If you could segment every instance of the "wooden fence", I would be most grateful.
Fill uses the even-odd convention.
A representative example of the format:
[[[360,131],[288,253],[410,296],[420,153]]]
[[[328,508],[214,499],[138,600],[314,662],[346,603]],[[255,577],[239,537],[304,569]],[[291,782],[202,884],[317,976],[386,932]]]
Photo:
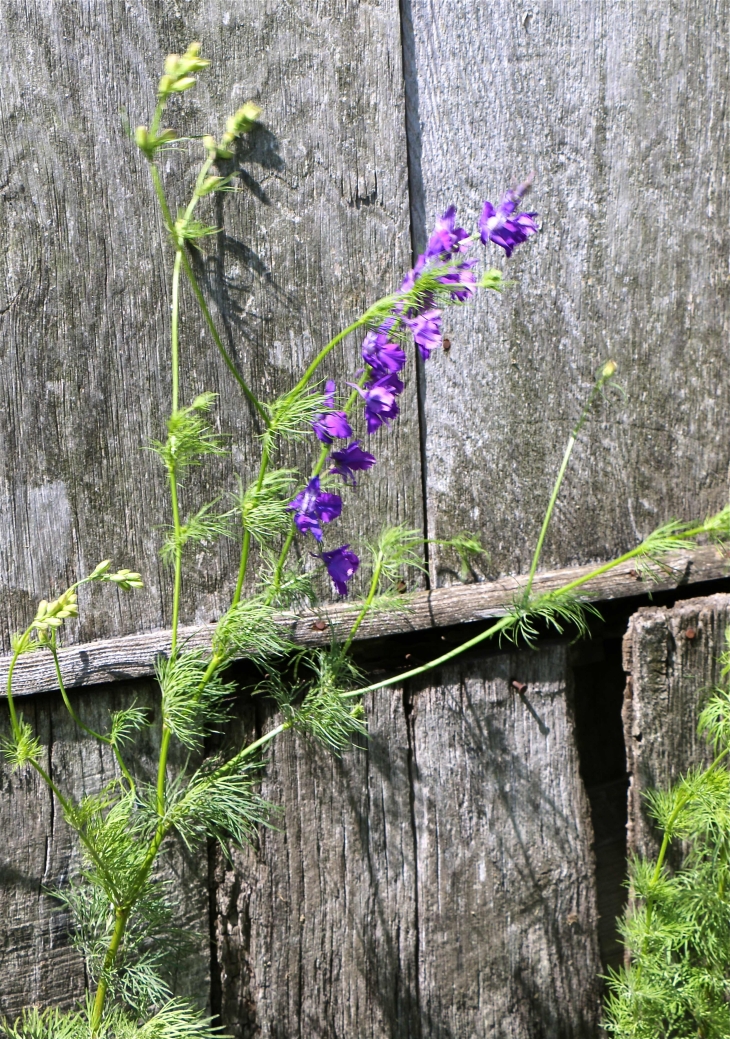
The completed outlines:
[[[565,440],[600,361],[616,359],[626,399],[607,402],[581,439],[545,551],[545,568],[563,571],[623,551],[669,516],[700,517],[727,501],[730,458],[730,381],[725,377],[728,312],[728,8],[718,0],[676,2],[412,0],[0,0],[0,114],[6,146],[0,160],[0,350],[0,634],[4,648],[36,604],[108,555],[145,573],[144,595],[89,594],[65,660],[85,712],[102,715],[132,694],[155,705],[149,665],[169,626],[170,577],[159,561],[157,527],[167,516],[164,478],[144,444],[160,434],[167,401],[165,237],[145,169],[126,128],[149,120],[163,56],[197,38],[213,64],[170,122],[203,133],[250,97],[264,112],[241,163],[240,192],[219,201],[211,219],[224,231],[196,262],[237,364],[264,397],[287,388],[317,347],[400,280],[436,217],[451,201],[472,225],[482,204],[534,167],[542,234],[503,266],[516,283],[505,296],[447,316],[451,348],[410,375],[398,426],[376,440],[379,462],[343,513],[343,540],[364,540],[387,522],[405,523],[435,537],[472,529],[492,552],[476,586],[456,589],[451,560],[432,545],[428,583],[411,622],[386,620],[374,634],[442,644],[436,629],[496,615],[526,569]],[[597,1031],[599,953],[596,865],[600,797],[622,798],[622,763],[590,779],[578,743],[614,701],[601,684],[606,660],[556,641],[533,653],[485,653],[418,683],[370,697],[370,741],[338,760],[320,758],[295,740],[276,748],[263,785],[283,807],[283,825],[232,862],[173,854],[169,861],[187,917],[202,933],[198,967],[182,980],[238,1036],[586,1036]],[[34,780],[1,772],[0,1013],[12,1013],[28,1001],[72,1003],[83,987],[83,970],[43,889],[69,877],[76,855],[63,822]],[[632,848],[650,841],[637,796],[647,783],[662,781],[694,754],[690,722],[669,739],[666,719],[691,718],[697,673],[711,673],[727,606],[711,600],[637,615],[627,636],[634,696],[627,711]],[[220,429],[233,435],[234,455],[200,478],[199,492],[254,469],[256,424],[185,302],[182,393],[219,392]],[[113,765],[69,723],[42,662],[19,675],[54,771],[66,770],[77,793],[97,788]],[[192,575],[184,590],[185,622],[203,633],[230,597],[237,566],[225,544]],[[726,565],[710,550],[680,559],[666,587],[724,578]],[[595,592],[598,599],[627,598],[626,617],[642,587],[625,571]],[[182,199],[191,167],[184,153],[164,170],[172,196]],[[270,708],[241,699],[240,731],[271,724]],[[353,373],[358,345],[348,341],[333,356],[331,372]],[[692,609],[702,638],[681,642],[682,623]],[[317,638],[304,620],[298,634]]]

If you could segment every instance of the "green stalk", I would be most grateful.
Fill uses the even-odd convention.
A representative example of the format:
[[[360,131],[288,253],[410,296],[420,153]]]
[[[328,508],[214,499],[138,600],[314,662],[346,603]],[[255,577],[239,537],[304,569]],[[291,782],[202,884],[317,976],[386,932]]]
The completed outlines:
[[[340,332],[329,341],[315,357],[306,370],[301,378],[292,391],[292,393],[297,393],[305,388],[320,365],[338,343],[354,331],[370,322],[376,314],[381,313],[384,305],[395,300],[395,296],[388,296],[380,299],[355,321]]]
[[[380,552],[375,566],[367,597],[352,627],[342,650],[343,654],[348,651],[359,628],[366,616],[371,606],[378,589],[384,559]]]
[[[115,914],[115,925],[112,937],[105,956],[102,973],[96,991],[90,1023],[90,1027],[92,1039],[96,1039],[102,1019],[105,999],[108,985],[107,976],[113,965],[123,937],[130,910],[117,907]]]
[[[195,296],[214,342],[224,362],[238,383],[244,394],[257,411],[265,426],[269,426],[269,418],[263,406],[238,371],[232,358],[226,349],[219,334],[194,272],[187,257],[183,251],[182,261],[183,269]],[[154,164],[150,164],[153,185],[165,221],[172,233],[173,227],[172,217],[158,170]]]
[[[536,571],[538,567],[544,543],[558,497],[577,438],[587,418],[595,398],[606,382],[615,373],[615,364],[610,361],[603,366],[596,380],[578,420],[570,435],[558,473],[556,478],[537,542],[523,594],[523,601],[528,602]]]

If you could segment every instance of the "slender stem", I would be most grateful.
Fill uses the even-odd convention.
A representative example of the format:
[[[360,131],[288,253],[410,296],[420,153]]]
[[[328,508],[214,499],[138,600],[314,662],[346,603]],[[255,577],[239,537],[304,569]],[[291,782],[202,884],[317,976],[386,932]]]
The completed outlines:
[[[416,677],[443,664],[498,633],[505,630],[514,623],[514,619],[511,615],[502,618],[485,631],[443,655],[421,666],[376,683],[342,694],[342,699],[351,699],[362,695],[368,692],[394,685],[399,685],[406,680]]]
[[[367,597],[351,629],[342,651],[344,654],[348,651],[359,628],[371,607],[374,598],[377,592],[383,565],[383,554],[379,552],[374,569]]]
[[[57,649],[56,645],[51,644],[49,647],[52,653],[58,686],[60,691],[65,705],[72,719],[78,727],[93,737],[107,744],[113,743],[110,738],[99,733],[88,726],[80,719],[74,710],[70,702],[62,675]]]
[[[523,594],[523,600],[528,601],[539,562],[544,543],[557,500],[578,435],[587,418],[594,400],[597,394],[610,376],[605,374],[605,365],[596,380],[578,420],[570,435],[554,485],[533,556],[526,585]]]
[[[171,657],[176,656],[177,648],[180,608],[182,572],[182,565],[181,522],[178,495],[177,476],[174,464],[169,467],[169,480],[172,505],[174,534],[175,538],[174,576],[171,647]]]
[[[104,1004],[108,986],[108,973],[113,967],[124,933],[130,910],[117,907],[115,913],[115,925],[111,940],[105,956],[101,975],[96,992],[91,1016],[90,1027],[92,1039],[96,1038],[103,1014]]]
[[[305,388],[322,362],[326,358],[336,345],[354,331],[370,322],[375,314],[382,312],[383,305],[395,300],[397,297],[389,296],[379,300],[355,321],[340,332],[328,342],[316,356],[305,371],[303,375],[292,391],[293,395]]]
[[[214,342],[224,362],[235,379],[246,397],[257,412],[266,427],[270,425],[270,419],[263,405],[252,391],[243,377],[239,372],[232,358],[226,349],[219,334],[210,311],[188,259],[185,255],[183,261],[183,268],[193,291]]]
[[[174,261],[172,283],[172,311],[171,334],[172,399],[172,411],[173,415],[179,411],[179,294],[180,274],[182,259],[182,249],[177,247]]]
[[[158,816],[162,817],[165,813],[165,792],[166,770],[167,761],[171,737],[171,732],[166,723],[163,724],[157,779],[156,790],[156,804]]]
[[[19,724],[16,711],[12,689],[14,670],[21,653],[19,648],[14,651],[9,667],[6,686],[6,692],[13,734],[17,741],[20,733]],[[18,641],[19,646],[23,644],[28,637],[32,629],[32,625],[27,628]]]
[[[238,371],[234,362],[224,345],[216,327],[211,313],[188,258],[183,251],[182,260],[182,266],[215,344],[222,358],[247,398],[254,407],[261,418],[265,426],[269,426],[269,417],[265,409]],[[150,164],[153,185],[165,221],[172,233],[173,229],[173,221],[158,169],[154,164]]]

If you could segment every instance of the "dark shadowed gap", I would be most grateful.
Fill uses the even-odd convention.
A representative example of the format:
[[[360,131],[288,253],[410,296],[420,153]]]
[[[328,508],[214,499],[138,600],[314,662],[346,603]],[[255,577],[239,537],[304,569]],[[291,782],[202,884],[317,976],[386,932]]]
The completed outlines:
[[[400,17],[405,106],[406,142],[412,263],[425,248],[426,238],[425,196],[422,172],[422,146],[414,30],[412,16],[411,0],[400,0]],[[428,505],[427,461],[426,449],[427,433],[425,410],[426,384],[424,363],[414,346],[417,381],[417,409],[418,413],[424,538],[429,538]],[[427,588],[431,588],[429,544],[424,542],[425,579]]]
[[[598,938],[603,966],[617,968],[623,961],[623,949],[618,936],[616,922],[625,905],[627,797],[628,780],[622,719],[625,676],[622,665],[621,636],[611,636],[577,644],[572,648],[572,660],[576,738],[581,774],[590,806],[594,837],[597,900],[599,917]]]

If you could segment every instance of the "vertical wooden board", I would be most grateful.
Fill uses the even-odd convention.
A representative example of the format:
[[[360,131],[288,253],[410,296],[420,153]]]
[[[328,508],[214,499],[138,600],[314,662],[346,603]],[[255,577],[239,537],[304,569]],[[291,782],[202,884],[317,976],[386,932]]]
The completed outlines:
[[[86,977],[82,958],[71,946],[68,935],[69,915],[58,910],[48,890],[62,888],[77,876],[81,863],[78,843],[57,802],[52,802],[46,788],[30,770],[12,774],[3,762],[0,773],[0,830],[4,837],[0,881],[2,900],[0,935],[0,1013],[11,1017],[28,1005],[72,1007],[82,998]],[[58,695],[20,701],[21,710],[33,721],[45,749],[47,766],[60,789],[76,798],[95,792],[120,774],[110,750],[76,729]],[[198,937],[194,954],[182,961],[172,982],[176,994],[207,1008],[209,1004],[209,927],[206,853],[189,855],[171,842],[161,859],[160,878],[167,882],[177,904],[178,924]],[[107,685],[94,692],[71,695],[75,710],[89,726],[103,732],[108,726],[110,712],[129,704],[131,698],[154,711],[159,696],[151,682]],[[135,744],[135,757],[128,760],[138,778],[152,782],[160,733],[153,727]],[[180,765],[180,755],[173,750],[173,764]],[[2,732],[7,732],[7,720],[3,711]]]
[[[584,1037],[597,1031],[599,1008],[597,924],[590,814],[579,773],[567,677],[567,647],[557,646],[539,651],[503,654],[445,669],[437,681],[414,690],[411,720],[413,739],[414,812],[417,841],[419,939],[418,944],[422,1034],[430,1037],[485,1036],[525,1037],[539,1035]],[[519,695],[511,685],[514,679],[526,685]]]
[[[708,695],[720,681],[722,665],[719,658],[725,649],[725,633],[730,617],[730,595],[717,595],[683,601],[671,608],[648,608],[639,610],[632,618],[624,642],[624,665],[628,675],[624,707],[624,724],[629,776],[628,849],[633,854],[656,855],[660,842],[645,809],[644,794],[655,788],[666,788],[680,778],[691,766],[709,761],[707,745],[697,734],[699,712]]]
[[[729,384],[724,376],[728,322],[728,194],[723,188],[730,155],[725,109],[730,79],[727,5],[711,0],[636,3],[526,2],[488,5],[477,0],[406,0],[404,21],[412,206],[420,246],[435,218],[450,203],[458,203],[460,222],[475,228],[483,199],[496,202],[501,192],[534,168],[537,182],[525,208],[539,210],[542,232],[505,261],[499,247],[489,246],[485,263],[497,262],[517,283],[498,299],[492,294],[445,320],[452,348],[424,366],[428,531],[441,538],[460,528],[480,531],[491,553],[494,573],[526,570],[562,451],[600,362],[615,357],[626,396],[602,405],[580,439],[545,548],[545,567],[609,557],[672,516],[694,517],[721,507],[727,499]],[[433,578],[443,584],[453,578],[435,546]]]
[[[144,572],[149,592],[132,597],[88,592],[94,609],[83,609],[79,640],[169,624],[170,576],[158,563],[159,525],[169,520],[166,486],[157,460],[144,446],[162,434],[168,399],[168,249],[144,161],[126,134],[125,125],[149,122],[163,56],[197,38],[213,63],[194,92],[173,101],[167,122],[185,132],[223,128],[226,115],[250,97],[263,107],[263,124],[241,149],[238,192],[201,204],[200,216],[224,231],[194,260],[236,361],[257,392],[267,398],[292,386],[304,362],[368,303],[394,288],[410,260],[403,97],[397,0],[361,4],[351,0],[239,0],[161,4],[148,0],[60,0],[54,4],[1,0],[0,55],[4,71],[0,118],[7,147],[0,172],[0,357],[0,441],[0,567],[4,573],[2,637],[26,620],[32,603],[109,555]],[[256,424],[184,294],[182,344],[184,401],[206,388],[220,394],[217,424],[232,437],[233,459],[209,462],[189,485],[186,504],[193,508],[222,487],[234,489],[233,470],[248,478],[257,464]],[[415,388],[411,380],[397,428],[373,438],[381,464],[357,491],[357,524],[351,507],[329,544],[371,534],[387,521],[421,525],[421,504]],[[198,622],[218,616],[235,583],[236,547],[228,543],[194,561],[185,588],[185,617]],[[163,160],[163,171],[173,209],[186,198],[197,145]],[[351,379],[358,366],[358,343],[350,339],[323,372]]]
[[[395,689],[368,699],[369,739],[365,748],[349,750],[339,759],[290,735],[275,743],[261,791],[281,809],[275,828],[262,831],[259,848],[236,854],[230,867],[218,866],[218,945],[221,976],[223,1023],[233,1037],[344,1036],[418,1036],[414,846],[409,800],[407,735],[400,693]]]

